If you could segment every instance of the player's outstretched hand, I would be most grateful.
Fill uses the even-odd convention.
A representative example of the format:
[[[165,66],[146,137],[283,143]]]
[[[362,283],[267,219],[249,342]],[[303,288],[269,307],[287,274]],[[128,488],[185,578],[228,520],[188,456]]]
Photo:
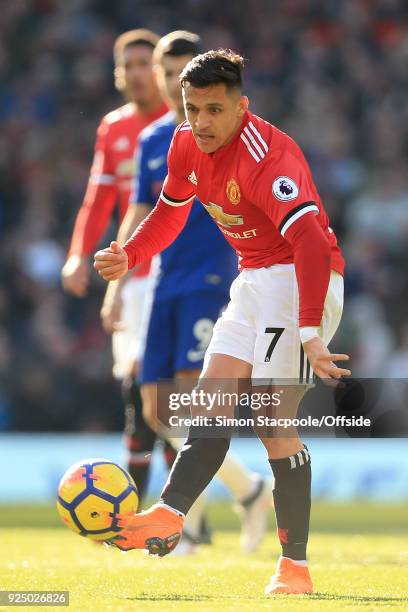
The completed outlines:
[[[124,276],[128,270],[128,258],[124,249],[120,247],[116,241],[112,241],[109,248],[104,249],[97,252],[94,257],[94,267],[102,278],[107,281],[117,280]]]
[[[349,356],[346,354],[331,354],[327,347],[321,339],[316,337],[309,340],[302,345],[308,358],[310,364],[315,374],[323,379],[333,379],[337,380],[343,376],[351,376],[351,370],[339,367],[333,362],[340,361],[345,361],[349,360]]]

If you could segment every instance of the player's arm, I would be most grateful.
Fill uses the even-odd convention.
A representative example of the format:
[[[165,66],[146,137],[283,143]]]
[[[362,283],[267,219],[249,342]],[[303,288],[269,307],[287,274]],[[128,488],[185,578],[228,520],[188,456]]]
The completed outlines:
[[[118,279],[124,276],[129,269],[167,248],[177,237],[185,226],[195,195],[194,186],[187,180],[187,174],[183,167],[183,152],[179,153],[175,143],[177,136],[177,131],[169,150],[168,159],[168,174],[165,180],[161,194],[155,207],[127,241],[122,249],[117,242],[111,243],[110,247],[96,252],[94,267],[103,278],[109,281]]]
[[[109,159],[106,143],[107,126],[103,121],[98,128],[94,159],[85,195],[77,216],[75,223],[67,259],[61,273],[63,287],[67,291],[79,297],[83,297],[86,293],[91,269],[89,261],[90,255],[106,230],[117,198],[117,191],[113,168]]]
[[[319,336],[318,331],[322,320],[324,305],[330,280],[331,264],[331,248],[325,235],[313,212],[309,211],[303,215],[292,224],[285,234],[285,238],[293,247],[295,269],[299,293],[299,324],[301,340],[306,354],[315,374],[323,378],[337,378],[350,375],[350,370],[336,366],[335,361],[348,360],[348,355],[342,354],[331,354],[327,347]]]
[[[195,194],[180,204],[180,208],[176,208],[160,197],[156,206],[144,221],[139,226],[132,236],[125,244],[123,248],[119,246],[118,242],[111,242],[110,247],[99,251],[95,255],[94,267],[103,279],[109,281],[119,279],[137,264],[165,250],[177,237],[185,226]]]
[[[301,341],[310,363],[315,373],[322,378],[337,378],[351,374],[350,370],[335,366],[334,361],[348,360],[348,355],[332,355],[319,336],[318,331],[322,320],[325,301],[330,280],[331,266],[331,247],[317,217],[319,210],[317,203],[318,195],[305,160],[302,155],[296,156],[286,153],[279,161],[279,177],[276,171],[276,160],[270,165],[266,162],[252,178],[252,185],[258,185],[254,190],[256,195],[254,200],[271,219],[284,239],[290,243],[293,249],[295,270],[299,293],[299,324]],[[282,193],[278,193],[281,179],[288,179],[282,187]]]

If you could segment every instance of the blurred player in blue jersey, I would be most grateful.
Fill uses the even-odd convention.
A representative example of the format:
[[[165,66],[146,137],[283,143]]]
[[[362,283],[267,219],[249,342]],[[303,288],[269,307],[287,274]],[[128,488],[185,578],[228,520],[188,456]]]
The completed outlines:
[[[183,378],[197,379],[202,368],[204,355],[210,341],[214,324],[229,299],[229,288],[237,273],[237,257],[199,202],[195,201],[186,226],[176,241],[160,255],[153,265],[151,306],[146,326],[140,374],[144,418],[155,431],[161,430],[157,417],[157,383],[160,379]],[[200,39],[196,34],[177,30],[159,40],[154,52],[154,68],[161,93],[172,110],[142,131],[139,140],[137,171],[134,194],[118,235],[118,242],[122,245],[155,206],[167,173],[167,154],[175,127],[185,119],[179,75],[189,60],[200,52]],[[256,548],[265,531],[267,509],[271,502],[270,484],[227,455],[218,475],[237,500],[242,522],[241,543],[244,550],[250,552]],[[198,536],[203,500],[199,498],[190,511],[184,532],[192,536],[192,542]],[[113,305],[124,281],[109,283],[106,302]],[[172,438],[172,444],[178,449],[182,447],[183,441]],[[193,172],[189,179],[193,184],[196,180]]]

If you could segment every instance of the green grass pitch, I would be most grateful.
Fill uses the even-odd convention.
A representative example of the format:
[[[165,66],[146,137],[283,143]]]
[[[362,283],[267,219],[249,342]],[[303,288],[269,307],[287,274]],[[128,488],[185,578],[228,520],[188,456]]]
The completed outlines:
[[[316,593],[311,596],[277,596],[270,598],[263,595],[263,589],[273,571],[279,552],[272,519],[270,531],[256,554],[244,555],[239,548],[237,519],[227,504],[211,504],[210,517],[215,531],[213,547],[203,546],[195,556],[187,557],[149,558],[139,551],[126,553],[96,545],[75,535],[59,524],[59,518],[52,507],[0,507],[0,590],[70,590],[70,610],[116,611],[141,610],[195,610],[210,611],[243,610],[312,611],[359,610],[363,612],[382,610],[408,610],[408,509],[406,505],[332,504],[316,502],[313,509],[309,556]]]

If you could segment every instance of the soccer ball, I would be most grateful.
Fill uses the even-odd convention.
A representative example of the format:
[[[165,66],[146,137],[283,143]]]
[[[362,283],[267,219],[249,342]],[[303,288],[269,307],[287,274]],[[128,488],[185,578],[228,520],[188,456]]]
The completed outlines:
[[[123,529],[118,526],[118,520],[115,514],[133,514],[137,512],[138,504],[138,495],[137,488],[132,478],[123,468],[111,461],[102,459],[85,459],[70,467],[63,476],[58,487],[57,509],[65,525],[78,534],[96,540],[107,540],[117,535]]]

